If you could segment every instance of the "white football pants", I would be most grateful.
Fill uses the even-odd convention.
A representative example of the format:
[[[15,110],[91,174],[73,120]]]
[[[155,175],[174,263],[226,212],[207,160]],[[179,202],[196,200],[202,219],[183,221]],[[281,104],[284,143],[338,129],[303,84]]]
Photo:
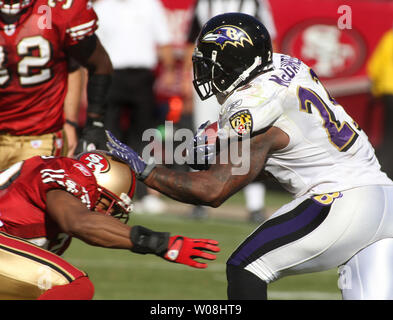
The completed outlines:
[[[298,198],[281,208],[251,234],[234,252],[227,263],[242,267],[268,283],[285,276],[306,273],[323,271],[336,267],[340,267],[340,282],[344,299],[393,299],[393,277],[389,276],[393,273],[393,186],[380,186],[376,185],[356,188],[345,191],[314,197],[306,196]]]

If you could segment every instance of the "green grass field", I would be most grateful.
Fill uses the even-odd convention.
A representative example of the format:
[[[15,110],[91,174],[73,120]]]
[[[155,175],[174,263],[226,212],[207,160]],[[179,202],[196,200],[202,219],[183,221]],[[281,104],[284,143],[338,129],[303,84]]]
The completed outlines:
[[[122,250],[114,250],[92,247],[75,239],[64,257],[77,267],[87,272],[95,285],[95,299],[104,300],[226,300],[226,285],[225,264],[228,257],[237,246],[256,226],[246,221],[238,221],[226,219],[218,219],[194,220],[185,216],[176,216],[168,213],[159,216],[135,215],[130,220],[129,224],[140,224],[158,231],[169,231],[173,234],[181,234],[193,237],[214,238],[220,242],[221,251],[216,261],[210,263],[208,268],[200,270],[182,265],[170,263],[157,257],[149,255],[138,255]],[[324,272],[283,278],[269,285],[268,293],[269,299],[282,300],[332,300],[341,298],[340,292],[337,285],[337,270],[331,270]],[[269,192],[267,196],[267,205],[276,208],[288,201],[288,197],[279,193]],[[235,205],[243,202],[241,196],[237,196],[224,205]]]

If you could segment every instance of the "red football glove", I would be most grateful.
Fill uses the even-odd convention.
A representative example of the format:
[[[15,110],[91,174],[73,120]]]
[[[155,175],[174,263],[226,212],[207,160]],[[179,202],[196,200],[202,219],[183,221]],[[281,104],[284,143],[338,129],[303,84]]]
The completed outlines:
[[[219,252],[220,250],[217,241],[209,239],[194,239],[185,237],[183,236],[177,235],[170,237],[168,245],[168,249],[163,258],[171,262],[179,263],[191,266],[197,268],[206,268],[208,264],[195,261],[194,258],[201,258],[211,260],[215,260],[216,256],[213,254],[204,251]]]

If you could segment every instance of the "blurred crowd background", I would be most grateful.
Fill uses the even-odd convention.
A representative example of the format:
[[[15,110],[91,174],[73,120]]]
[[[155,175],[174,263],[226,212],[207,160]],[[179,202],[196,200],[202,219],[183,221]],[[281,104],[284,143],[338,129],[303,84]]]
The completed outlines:
[[[141,138],[144,130],[157,127],[163,140],[172,138],[171,133],[164,130],[165,121],[173,121],[175,130],[179,128],[188,128],[194,131],[205,120],[217,121],[219,106],[214,97],[203,103],[193,91],[191,57],[197,35],[202,25],[211,17],[220,13],[238,11],[251,14],[259,18],[271,33],[275,51],[297,57],[310,66],[317,74],[331,94],[349,113],[368,135],[376,151],[384,171],[393,179],[393,45],[393,1],[384,0],[328,0],[142,0],[95,0],[94,7],[100,20],[97,34],[110,56],[115,70],[112,85],[108,99],[108,109],[105,126],[122,140],[140,152],[144,146]],[[251,220],[258,221],[265,218],[264,207],[265,185],[257,184],[244,191]],[[165,204],[158,195],[139,186],[137,196],[139,210],[159,213],[165,210]],[[83,125],[86,100],[85,94],[81,102],[80,124]],[[196,207],[191,214],[199,218],[205,215],[203,208]],[[179,166],[179,170],[189,170],[183,166]]]

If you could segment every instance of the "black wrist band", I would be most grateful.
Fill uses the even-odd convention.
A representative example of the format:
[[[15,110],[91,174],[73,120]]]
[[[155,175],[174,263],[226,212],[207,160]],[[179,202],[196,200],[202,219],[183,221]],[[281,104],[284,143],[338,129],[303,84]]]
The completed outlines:
[[[132,227],[130,234],[130,238],[133,244],[131,251],[135,253],[144,254],[154,254],[159,256],[163,256],[166,252],[168,247],[169,237],[169,232],[156,232],[142,226],[137,225]]]
[[[74,127],[75,129],[79,129],[79,127],[78,123],[75,122],[70,120],[66,119],[65,122],[70,125]]]
[[[103,74],[102,75],[92,74],[89,78],[87,86],[87,96],[88,100],[87,113],[94,113],[104,115],[106,110],[106,99],[111,83],[112,78],[111,75],[107,75]]]

